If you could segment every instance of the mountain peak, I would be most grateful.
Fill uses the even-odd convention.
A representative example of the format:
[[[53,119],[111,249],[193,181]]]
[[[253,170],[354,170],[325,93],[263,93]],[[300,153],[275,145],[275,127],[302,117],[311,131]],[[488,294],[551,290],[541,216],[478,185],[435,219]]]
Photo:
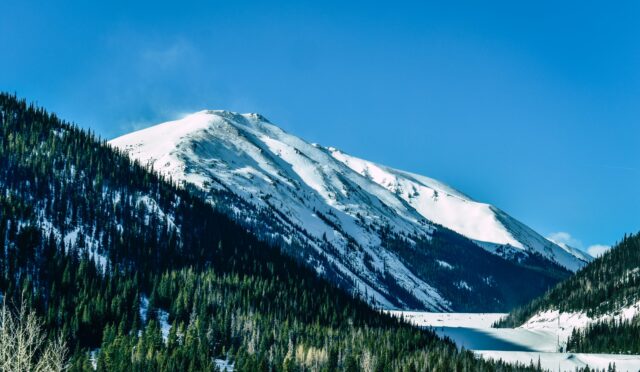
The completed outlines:
[[[200,114],[204,114],[214,116],[216,116],[239,122],[248,121],[254,124],[259,123],[265,123],[272,124],[265,116],[259,113],[252,112],[250,113],[241,113],[227,110],[211,109],[207,109],[196,112],[188,116]]]
[[[547,240],[528,227],[489,204],[477,202],[446,184],[425,176],[399,170],[351,156],[335,148],[315,145],[284,131],[259,114],[246,114],[217,110],[205,110],[187,116],[182,119],[161,124],[114,139],[109,143],[126,151],[132,157],[179,182],[190,183],[209,193],[226,192],[233,194],[248,205],[231,207],[237,217],[249,224],[270,224],[260,227],[260,231],[274,230],[268,239],[279,239],[289,246],[293,240],[323,254],[312,263],[318,272],[336,271],[374,298],[374,302],[383,307],[405,307],[409,304],[389,301],[388,290],[376,286],[380,275],[391,267],[398,286],[411,295],[421,307],[437,310],[450,309],[450,304],[442,294],[386,246],[396,244],[389,239],[398,239],[408,244],[430,240],[435,230],[443,226],[469,239],[489,252],[511,258],[536,254],[574,271],[586,264],[583,259]],[[252,209],[270,212],[270,217],[258,217]]]

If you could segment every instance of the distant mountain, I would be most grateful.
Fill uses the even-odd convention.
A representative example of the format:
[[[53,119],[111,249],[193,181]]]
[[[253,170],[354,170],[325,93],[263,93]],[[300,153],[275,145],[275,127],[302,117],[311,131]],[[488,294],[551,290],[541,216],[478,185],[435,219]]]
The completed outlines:
[[[434,179],[394,169],[351,156],[334,148],[311,144],[282,130],[258,114],[240,114],[223,111],[202,111],[179,120],[165,123],[114,139],[110,144],[125,151],[134,159],[175,181],[199,192],[219,209],[224,211],[265,240],[278,244],[286,251],[312,266],[318,273],[355,292],[375,305],[387,308],[405,308],[439,310],[503,310],[522,303],[539,294],[591,260],[586,254],[557,245],[495,207],[477,201]]]
[[[634,353],[640,355],[640,234],[625,236],[622,241],[600,257],[594,260],[573,276],[558,285],[540,297],[514,310],[497,325],[508,327],[520,326],[535,329],[560,329],[563,343],[568,350],[581,352]]]

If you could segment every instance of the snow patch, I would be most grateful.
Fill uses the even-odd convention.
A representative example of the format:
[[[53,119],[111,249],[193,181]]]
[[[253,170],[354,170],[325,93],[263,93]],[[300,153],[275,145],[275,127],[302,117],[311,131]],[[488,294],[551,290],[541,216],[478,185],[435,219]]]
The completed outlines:
[[[96,348],[98,349],[91,350],[89,354],[89,360],[93,370],[97,370],[97,364],[100,351],[100,348]]]
[[[157,314],[163,340],[166,343],[168,340],[169,332],[170,334],[171,325],[168,321],[169,317],[169,313],[168,312],[161,309],[157,309]]]
[[[141,296],[140,299],[139,315],[141,320],[142,324],[146,324],[148,317],[149,299],[145,296]]]
[[[218,370],[222,372],[233,372],[234,370],[234,363],[230,362],[229,360],[219,359],[214,359],[214,363],[217,369]]]

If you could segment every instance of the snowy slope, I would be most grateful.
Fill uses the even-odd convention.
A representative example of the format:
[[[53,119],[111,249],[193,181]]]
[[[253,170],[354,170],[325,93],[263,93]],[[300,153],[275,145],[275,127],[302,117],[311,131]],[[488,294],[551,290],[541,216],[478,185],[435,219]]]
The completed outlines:
[[[390,294],[379,288],[374,288],[379,279],[376,272],[389,268],[400,286],[409,291],[427,308],[447,310],[450,306],[435,289],[412,273],[393,253],[380,248],[381,239],[374,229],[394,223],[394,228],[406,235],[428,235],[431,227],[421,216],[379,186],[371,183],[332,158],[324,149],[314,146],[284,132],[256,115],[240,115],[218,111],[203,111],[181,120],[166,123],[113,140],[111,144],[126,150],[133,157],[177,181],[185,181],[206,190],[230,190],[258,208],[279,210],[275,216],[295,234],[321,251],[319,242],[326,241],[336,250],[321,252],[344,280],[355,282],[355,288],[373,298],[375,303],[390,308],[407,305],[388,301]],[[374,270],[366,270],[359,264],[367,255]],[[317,266],[318,273],[329,269]],[[284,236],[284,241],[290,241],[292,236]],[[252,216],[247,210],[247,219]],[[241,216],[245,211],[237,210]]]
[[[527,227],[491,205],[477,202],[465,195],[433,179],[393,169],[350,156],[338,150],[309,143],[282,130],[258,114],[240,114],[223,111],[201,111],[179,120],[168,122],[120,137],[109,142],[144,164],[176,181],[194,185],[200,189],[211,192],[227,192],[238,196],[245,204],[233,204],[236,218],[259,227],[267,210],[279,228],[269,231],[272,238],[289,244],[293,241],[306,244],[316,250],[318,259],[312,263],[320,274],[330,272],[353,284],[354,288],[379,305],[390,308],[413,307],[406,301],[390,301],[390,286],[379,286],[380,280],[390,273],[398,286],[426,308],[448,310],[450,304],[438,291],[410,270],[396,254],[385,248],[384,237],[391,235],[402,237],[408,241],[428,240],[435,229],[442,225],[471,239],[487,250],[507,255],[517,252],[536,252],[573,271],[585,264],[586,257],[576,255],[545,239]]]
[[[436,180],[423,176],[394,169],[350,156],[338,150],[330,148],[332,155],[355,171],[387,189],[404,200],[428,220],[444,226],[469,238],[476,241],[489,250],[493,250],[499,246],[507,246],[517,249],[537,252],[574,272],[590,260],[590,256],[569,247],[558,245],[544,238],[523,224],[492,205],[478,202],[456,190]]]

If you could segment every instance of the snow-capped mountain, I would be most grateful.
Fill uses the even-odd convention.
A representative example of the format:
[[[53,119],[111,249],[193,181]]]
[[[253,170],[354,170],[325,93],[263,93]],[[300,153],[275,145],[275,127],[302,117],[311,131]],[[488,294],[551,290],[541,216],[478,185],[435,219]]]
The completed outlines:
[[[589,255],[566,245],[559,245],[546,239],[522,223],[492,205],[475,201],[468,196],[434,179],[380,165],[348,155],[336,149],[329,148],[334,158],[347,165],[353,170],[388,190],[405,201],[426,219],[446,227],[474,241],[487,250],[495,252],[500,248],[507,247],[511,250],[521,250],[538,253],[572,271],[576,271],[592,259]]]
[[[448,310],[456,306],[445,292],[458,291],[474,292],[474,286],[451,273],[453,289],[444,291],[414,262],[397,246],[414,247],[428,243],[438,231],[451,230],[469,239],[487,251],[515,262],[536,258],[575,271],[589,261],[588,255],[555,244],[495,207],[477,201],[434,179],[394,169],[351,156],[334,148],[311,144],[282,130],[258,114],[240,114],[223,111],[202,111],[178,120],[164,123],[114,139],[110,143],[144,164],[177,182],[195,186],[213,202],[265,238],[278,242],[315,267],[318,272],[348,286],[377,305],[389,308],[420,307],[437,310]],[[460,264],[430,257],[440,270],[462,269]],[[481,279],[491,288],[494,278],[488,276]],[[300,246],[306,247],[305,253],[294,252]]]

